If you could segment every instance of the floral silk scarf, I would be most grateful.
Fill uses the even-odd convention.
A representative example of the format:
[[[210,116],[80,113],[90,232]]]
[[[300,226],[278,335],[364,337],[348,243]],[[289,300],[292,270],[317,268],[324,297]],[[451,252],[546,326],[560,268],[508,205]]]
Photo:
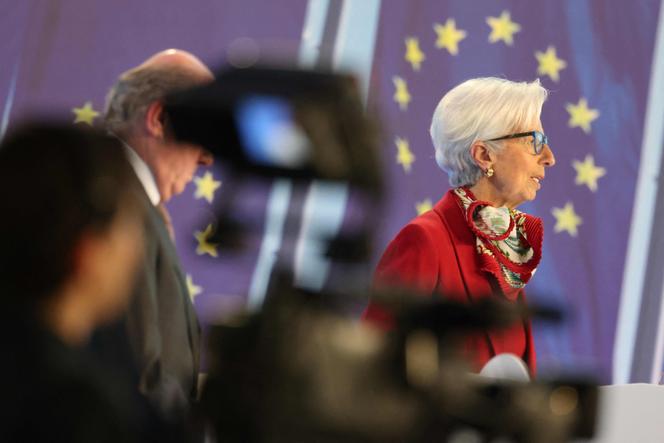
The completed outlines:
[[[453,190],[463,211],[465,220],[476,237],[476,247],[481,263],[481,269],[492,274],[497,280],[507,300],[515,301],[520,291],[532,277],[541,259],[541,251],[543,235],[542,220],[514,209],[509,209],[505,207],[495,207],[485,201],[478,201],[469,189],[462,187]]]

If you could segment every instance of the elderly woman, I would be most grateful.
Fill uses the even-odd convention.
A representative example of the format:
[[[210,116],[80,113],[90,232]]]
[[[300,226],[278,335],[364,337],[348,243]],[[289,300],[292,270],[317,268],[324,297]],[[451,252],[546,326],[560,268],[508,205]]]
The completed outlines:
[[[547,92],[538,81],[518,83],[498,78],[478,78],[469,80],[453,88],[442,98],[434,112],[430,131],[438,164],[448,175],[451,188],[432,209],[409,222],[389,244],[379,263],[374,277],[376,286],[405,285],[425,294],[441,294],[454,300],[471,303],[484,297],[496,296],[515,303],[525,303],[524,287],[532,276],[540,260],[543,230],[541,220],[516,210],[521,203],[535,198],[545,176],[546,168],[554,165],[555,159],[542,128],[540,116]],[[494,356],[503,353],[515,354],[526,362],[531,372],[535,373],[535,351],[529,322],[521,322],[505,330],[485,332],[469,336],[463,344],[463,351],[476,371]],[[364,313],[364,319],[380,324],[389,319],[378,306],[371,304]]]

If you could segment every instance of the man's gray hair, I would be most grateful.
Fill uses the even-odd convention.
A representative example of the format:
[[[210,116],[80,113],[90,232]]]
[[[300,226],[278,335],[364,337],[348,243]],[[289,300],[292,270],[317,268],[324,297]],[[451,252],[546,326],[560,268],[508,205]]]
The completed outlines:
[[[123,73],[107,94],[104,118],[106,129],[121,137],[126,137],[133,131],[137,122],[144,117],[147,109],[153,102],[161,100],[168,94],[199,85],[201,81],[187,69],[171,66],[167,68],[149,67],[138,67]]]
[[[502,142],[485,142],[490,139],[527,130],[540,119],[542,106],[549,92],[536,80],[532,82],[515,82],[500,78],[488,77],[468,80],[449,91],[440,101],[433,114],[430,133],[435,150],[435,156],[438,166],[448,174],[450,185],[456,187],[476,184],[483,172],[472,158],[470,147],[477,141],[484,141],[488,148],[495,151],[501,149]]]

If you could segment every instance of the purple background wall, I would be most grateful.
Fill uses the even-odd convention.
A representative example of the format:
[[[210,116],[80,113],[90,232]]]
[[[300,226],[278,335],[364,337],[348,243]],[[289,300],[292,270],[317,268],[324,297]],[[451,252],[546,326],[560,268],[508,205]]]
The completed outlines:
[[[659,4],[657,0],[630,2],[615,0],[554,1],[498,0],[487,2],[411,0],[407,2],[383,1],[370,89],[370,108],[385,119],[384,165],[389,177],[388,202],[378,244],[381,249],[404,223],[417,214],[416,205],[427,200],[434,204],[447,188],[447,178],[435,165],[428,129],[434,107],[444,92],[467,78],[491,75],[517,80],[539,79],[552,92],[541,117],[558,162],[544,181],[537,200],[521,208],[542,218],[546,227],[543,263],[529,286],[530,298],[566,306],[573,314],[571,321],[563,328],[534,327],[542,368],[588,365],[603,375],[609,375],[626,244],[638,169],[643,121]],[[161,49],[176,47],[194,52],[213,68],[221,65],[228,47],[242,37],[250,37],[262,47],[294,57],[299,47],[307,1],[199,0],[194,2],[145,0],[87,1],[2,0],[0,20],[0,103],[8,113],[10,125],[35,114],[57,115],[73,121],[72,109],[90,101],[95,111],[102,111],[105,93],[120,73]],[[195,196],[196,186],[192,184],[169,204],[177,230],[177,245],[187,272],[200,291],[194,301],[204,320],[243,304],[255,263],[256,241],[251,252],[238,256],[196,254],[193,234],[211,218],[212,204]],[[488,17],[499,17],[506,10],[521,29],[513,35],[513,44],[489,41]],[[435,24],[445,25],[451,18],[466,33],[456,55],[436,46]],[[577,104],[582,97],[599,113],[587,132],[569,124],[568,104]],[[597,180],[597,190],[576,183],[575,167],[588,155],[607,173]],[[557,81],[538,71],[537,51],[545,52],[551,45],[566,64]],[[556,232],[555,208],[562,208],[569,202],[582,220],[576,236],[567,231]],[[424,56],[418,71],[405,60],[407,38],[415,38]],[[396,136],[408,141],[413,158],[409,171],[396,161]],[[403,111],[394,100],[396,76],[404,80],[412,98]],[[262,213],[267,185],[248,192],[245,203]],[[223,182],[223,172],[213,167],[214,178]]]
[[[73,108],[79,108],[89,101],[95,111],[102,112],[106,93],[121,72],[138,64],[155,52],[172,47],[192,51],[213,69],[222,66],[228,55],[228,49],[249,38],[264,52],[280,54],[284,57],[294,58],[299,48],[307,0],[284,0],[271,2],[228,0],[201,0],[194,2],[150,0],[134,1],[92,2],[84,0],[54,1],[27,0],[2,5],[3,14],[0,19],[0,36],[6,43],[0,48],[0,56],[3,61],[0,71],[0,104],[11,105],[7,100],[11,93],[12,75],[17,71],[10,125],[34,115],[45,115],[74,120]],[[194,197],[196,186],[192,182],[181,196],[174,198],[168,205],[177,233],[177,244],[186,271],[200,290],[195,299],[198,311],[205,319],[243,303],[255,262],[256,247],[244,255],[228,257],[221,251],[218,258],[196,254],[194,232],[204,228],[211,219],[213,205],[204,199]],[[259,212],[268,188],[260,188],[249,194]],[[211,170],[215,180],[222,181],[220,169],[214,166]],[[96,117],[93,123],[99,127],[102,117]],[[197,176],[202,177],[206,171],[200,171]]]

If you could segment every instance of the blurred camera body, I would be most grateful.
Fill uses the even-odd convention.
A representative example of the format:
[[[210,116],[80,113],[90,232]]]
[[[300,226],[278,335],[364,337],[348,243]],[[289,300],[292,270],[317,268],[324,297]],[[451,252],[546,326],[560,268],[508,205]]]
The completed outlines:
[[[221,441],[256,442],[415,442],[452,441],[457,433],[471,430],[483,438],[504,437],[523,442],[555,443],[593,435],[597,388],[590,382],[561,380],[547,383],[501,383],[472,376],[455,353],[455,338],[476,329],[506,325],[525,314],[506,306],[490,303],[480,306],[461,305],[404,293],[396,298],[382,297],[396,318],[394,330],[385,335],[341,314],[339,294],[306,292],[295,288],[289,270],[272,278],[267,301],[260,312],[240,315],[211,329],[210,372],[201,403],[202,412]],[[350,76],[322,72],[268,68],[224,70],[213,84],[176,94],[166,100],[165,109],[177,138],[205,146],[224,164],[231,166],[235,175],[257,179],[281,177],[304,183],[319,180],[345,183],[364,196],[365,213],[377,216],[383,190],[377,125],[363,110],[355,82]],[[355,236],[329,239],[331,257],[352,256],[365,265],[371,255],[368,247],[377,221],[368,216],[361,219]],[[217,242],[232,241],[240,228],[228,221],[233,192],[226,187],[227,204],[218,206]],[[359,300],[368,300],[368,294],[353,294]]]

